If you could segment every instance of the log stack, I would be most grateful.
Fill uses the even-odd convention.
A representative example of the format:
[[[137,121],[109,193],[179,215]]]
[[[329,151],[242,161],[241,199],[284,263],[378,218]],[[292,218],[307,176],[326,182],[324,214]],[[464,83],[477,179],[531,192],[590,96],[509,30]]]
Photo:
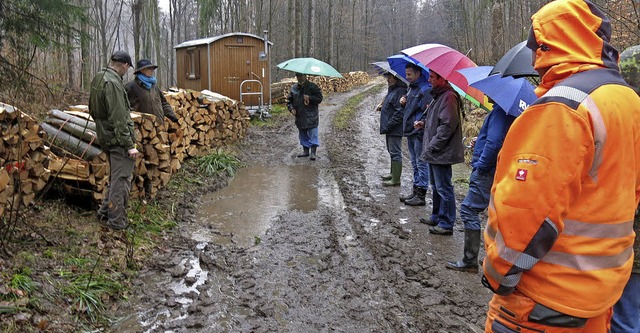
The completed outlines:
[[[131,192],[131,198],[154,198],[159,190],[167,185],[173,173],[177,172],[185,158],[206,154],[214,148],[232,143],[245,136],[249,123],[249,115],[243,105],[224,96],[206,91],[202,92],[181,90],[174,90],[165,94],[167,101],[172,105],[179,121],[174,123],[165,118],[164,124],[159,124],[154,115],[131,112],[136,134],[136,143],[142,157],[136,160],[134,175]],[[64,180],[66,189],[71,192],[88,194],[96,201],[100,201],[107,183],[109,173],[106,155],[95,141],[95,124],[89,115],[87,106],[73,106],[71,111],[52,110],[42,126],[48,134],[49,141],[56,154],[52,159],[56,177]]]
[[[48,160],[49,150],[44,146],[43,135],[35,119],[21,112],[11,105],[0,103],[0,217],[8,209],[17,209],[21,205],[29,205],[33,203],[37,194],[45,187],[49,179]]]
[[[354,71],[356,72],[343,73],[343,78],[336,78],[317,76],[308,76],[309,81],[316,83],[325,95],[332,92],[346,92],[357,86],[363,85],[369,82],[370,78],[366,72],[360,71]],[[281,81],[272,84],[271,87],[272,103],[285,103],[290,90],[291,86],[297,82],[295,78],[286,78]]]

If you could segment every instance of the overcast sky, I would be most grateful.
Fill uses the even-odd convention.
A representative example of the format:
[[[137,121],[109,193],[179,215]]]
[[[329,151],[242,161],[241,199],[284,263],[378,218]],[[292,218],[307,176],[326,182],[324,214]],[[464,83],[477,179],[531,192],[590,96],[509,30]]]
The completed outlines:
[[[159,0],[158,2],[160,7],[162,11],[167,12],[169,12],[169,0]]]

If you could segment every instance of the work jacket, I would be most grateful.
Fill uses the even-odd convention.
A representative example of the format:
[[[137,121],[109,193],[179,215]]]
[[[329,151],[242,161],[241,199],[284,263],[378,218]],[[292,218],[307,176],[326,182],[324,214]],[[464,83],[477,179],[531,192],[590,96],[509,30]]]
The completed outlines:
[[[127,150],[134,148],[135,137],[134,126],[130,114],[130,107],[122,79],[118,73],[111,68],[106,68],[96,74],[91,84],[91,88],[89,104],[89,112],[96,124],[96,130],[98,142],[103,148],[121,147]]]
[[[161,91],[156,84],[152,85],[151,89],[147,89],[137,77],[125,86],[128,96],[130,105],[133,110],[143,113],[152,114],[156,116],[156,123],[160,125],[164,124],[164,116],[175,119],[176,116],[171,106],[167,101]]]
[[[464,161],[464,148],[462,142],[461,102],[460,97],[448,83],[445,86],[435,87],[430,92],[433,98],[424,116],[421,120],[424,121],[424,134],[420,159],[431,164],[442,165],[453,165]]]
[[[418,129],[414,128],[414,122],[421,119],[427,106],[432,100],[430,93],[431,89],[431,85],[427,82],[427,78],[425,76],[421,75],[416,82],[410,83],[406,97],[406,102],[404,108],[403,116],[404,136],[407,137],[413,135],[419,135],[421,138],[423,134],[423,129]]]
[[[618,300],[629,277],[633,261],[633,221],[640,194],[640,98],[624,82],[617,68],[617,51],[609,44],[610,26],[601,12],[581,0],[569,4],[573,11],[554,12],[555,6],[546,6],[533,16],[533,45],[545,45],[536,50],[535,69],[548,68],[536,92],[540,98],[522,113],[511,126],[499,155],[489,209],[489,218],[485,233],[484,285],[501,295],[508,295],[516,289],[539,304],[568,315],[583,318],[592,318],[603,314]],[[557,40],[562,36],[572,41]]]
[[[397,83],[392,86],[388,87],[388,92],[383,102],[380,117],[380,134],[385,134],[390,136],[403,137],[403,113],[404,109],[400,103],[400,98],[406,94],[406,85],[401,81],[397,81]]]
[[[323,96],[319,87],[314,83],[307,80],[301,86],[298,82],[292,86],[290,93],[287,99],[287,106],[289,111],[296,109],[295,122],[298,129],[312,129],[318,127],[319,121],[318,105],[322,102]],[[309,105],[304,105],[304,95],[309,95]]]
[[[505,138],[507,132],[515,118],[514,116],[508,114],[495,103],[492,111],[487,115],[478,135],[474,148],[471,163],[473,169],[477,169],[481,173],[485,173],[495,168],[497,157]]]

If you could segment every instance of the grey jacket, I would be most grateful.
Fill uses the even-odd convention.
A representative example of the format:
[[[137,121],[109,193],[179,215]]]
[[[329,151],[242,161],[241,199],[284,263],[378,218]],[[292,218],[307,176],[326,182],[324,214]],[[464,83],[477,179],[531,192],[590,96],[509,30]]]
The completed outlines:
[[[429,106],[423,119],[425,123],[421,160],[425,161],[431,164],[442,165],[450,165],[464,162],[464,148],[462,142],[462,133],[461,112],[462,104],[459,96],[448,83],[446,86],[433,88],[431,94],[434,98],[432,102]]]

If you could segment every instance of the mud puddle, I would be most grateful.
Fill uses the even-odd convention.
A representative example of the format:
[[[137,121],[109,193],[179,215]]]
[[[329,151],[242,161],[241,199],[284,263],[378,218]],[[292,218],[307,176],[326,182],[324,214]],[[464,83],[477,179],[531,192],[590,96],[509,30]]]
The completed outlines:
[[[292,166],[281,165],[277,166],[258,166],[240,169],[229,186],[213,193],[202,196],[200,209],[195,216],[200,227],[191,231],[190,238],[200,242],[212,242],[218,244],[226,244],[233,243],[246,247],[259,243],[260,239],[269,228],[273,219],[283,211],[296,210],[307,213],[318,208],[318,172],[316,168],[305,165],[298,165]]]

